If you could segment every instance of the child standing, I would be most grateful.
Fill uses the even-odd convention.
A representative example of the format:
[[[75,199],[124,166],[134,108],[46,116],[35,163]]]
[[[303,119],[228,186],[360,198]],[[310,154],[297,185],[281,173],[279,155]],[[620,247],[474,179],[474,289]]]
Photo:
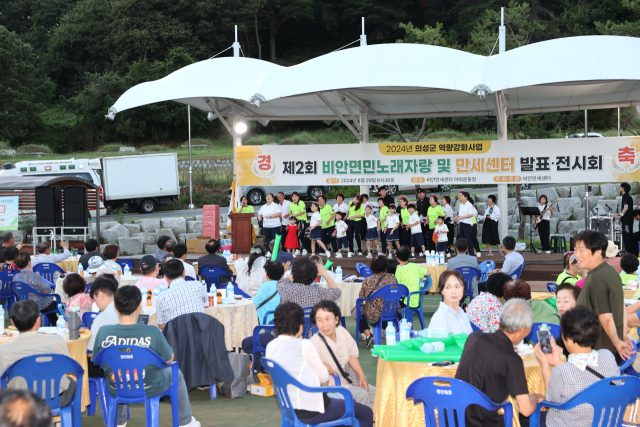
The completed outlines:
[[[436,226],[434,230],[435,233],[438,233],[438,241],[436,249],[436,252],[442,252],[446,253],[448,248],[448,234],[449,230],[446,224],[444,224],[445,216],[439,216],[436,220]]]
[[[365,258],[372,258],[372,242],[375,241],[377,249],[379,255],[381,251],[380,243],[378,239],[378,231],[380,228],[380,222],[372,213],[372,206],[368,204],[365,208],[367,228],[366,237],[366,242],[368,254]]]
[[[398,216],[395,213],[395,204],[391,203],[388,205],[389,213],[386,217],[385,221],[387,225],[385,232],[386,234],[386,239],[388,246],[388,258],[393,260],[393,251],[392,246],[394,241],[397,249],[399,246],[399,240],[398,236],[399,220]]]
[[[405,229],[410,230],[411,235],[410,236],[411,258],[415,260],[415,248],[417,247],[421,249],[420,257],[426,256],[426,250],[422,233],[421,222],[420,216],[415,212],[415,205],[412,203],[408,203],[407,209],[410,215]]]
[[[348,250],[349,247],[348,242],[346,235],[348,229],[348,225],[343,221],[344,213],[337,211],[335,214],[335,227],[334,236],[336,236],[338,250],[335,258],[342,258],[342,248],[346,248]]]
[[[295,251],[299,253],[298,248],[299,250],[299,245],[298,234],[299,228],[297,218],[293,216],[289,216],[289,224],[287,227],[287,236],[285,242],[285,247],[290,253]]]
[[[310,231],[311,251],[314,256],[315,252],[316,241],[319,246],[323,249],[328,257],[330,256],[330,253],[325,245],[322,241],[322,218],[320,213],[318,204],[315,202],[311,204],[311,209],[313,213],[310,220],[310,225],[309,229]]]

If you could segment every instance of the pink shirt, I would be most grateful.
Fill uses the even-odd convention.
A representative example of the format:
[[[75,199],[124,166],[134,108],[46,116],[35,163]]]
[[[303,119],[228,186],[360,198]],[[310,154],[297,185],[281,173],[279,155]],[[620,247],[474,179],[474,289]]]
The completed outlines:
[[[66,313],[68,316],[68,308],[73,307],[80,307],[80,317],[86,312],[90,312],[92,308],[93,301],[87,293],[80,293],[82,294],[77,294],[71,297],[67,301],[67,306]]]
[[[582,289],[586,280],[587,279],[582,279],[578,281],[577,281],[575,285],[577,287],[581,289]]]
[[[164,280],[153,277],[143,276],[136,282],[135,286],[139,288],[140,290],[143,286],[144,287],[149,291],[153,292],[156,286],[157,287],[161,287],[162,284]]]

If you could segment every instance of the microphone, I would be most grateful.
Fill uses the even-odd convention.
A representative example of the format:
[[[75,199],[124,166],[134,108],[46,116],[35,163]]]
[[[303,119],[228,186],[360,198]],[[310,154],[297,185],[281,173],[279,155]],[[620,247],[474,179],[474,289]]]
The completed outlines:
[[[613,209],[606,204],[605,205],[609,210],[610,213]]]
[[[558,212],[560,212],[560,205],[558,202],[557,207]]]

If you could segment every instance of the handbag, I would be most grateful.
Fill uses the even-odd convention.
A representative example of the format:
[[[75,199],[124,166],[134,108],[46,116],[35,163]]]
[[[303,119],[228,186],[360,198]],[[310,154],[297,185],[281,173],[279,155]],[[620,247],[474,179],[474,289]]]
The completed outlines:
[[[384,276],[384,274],[382,274],[375,286],[369,294],[364,298],[369,298],[377,289],[378,291],[378,287]],[[351,311],[351,316],[354,318],[356,318],[356,307],[354,307]],[[361,304],[361,309],[363,308],[366,303],[366,301]]]
[[[233,352],[229,354],[229,361],[231,365],[234,376],[232,380],[225,381],[220,388],[221,393],[228,398],[240,398],[246,396],[247,388],[252,365],[251,359],[249,354],[240,354]]]

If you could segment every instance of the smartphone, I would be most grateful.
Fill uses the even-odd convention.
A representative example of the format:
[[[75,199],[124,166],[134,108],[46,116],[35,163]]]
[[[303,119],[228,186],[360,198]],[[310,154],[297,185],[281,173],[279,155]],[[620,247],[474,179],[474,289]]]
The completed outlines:
[[[438,367],[445,367],[450,366],[456,363],[457,362],[449,361],[444,361],[440,362],[436,362],[431,365],[431,366]]]
[[[142,324],[147,325],[149,320],[149,315],[140,314],[137,321],[138,324]]]
[[[550,332],[547,330],[540,330],[538,331],[537,332],[538,340],[543,353],[548,354],[552,352],[550,338]]]

